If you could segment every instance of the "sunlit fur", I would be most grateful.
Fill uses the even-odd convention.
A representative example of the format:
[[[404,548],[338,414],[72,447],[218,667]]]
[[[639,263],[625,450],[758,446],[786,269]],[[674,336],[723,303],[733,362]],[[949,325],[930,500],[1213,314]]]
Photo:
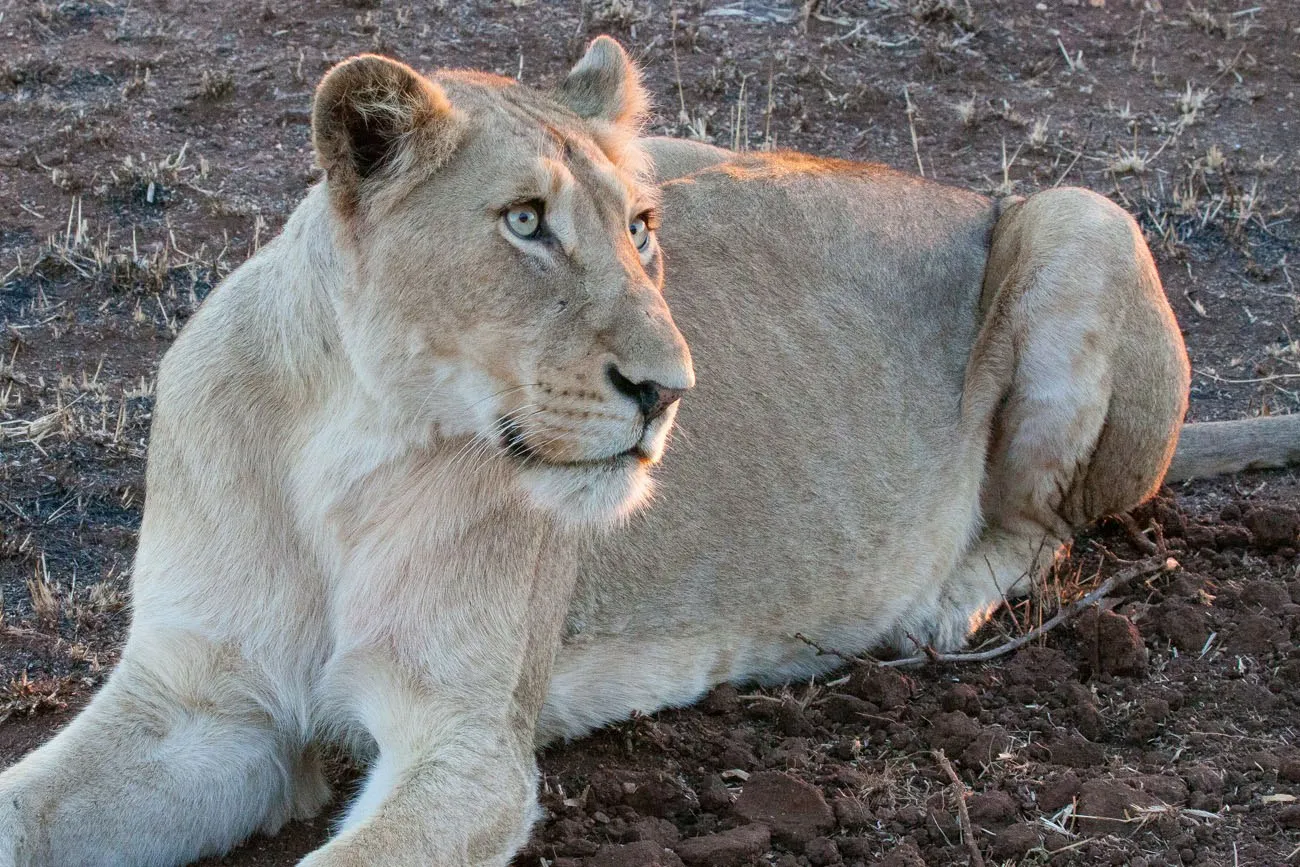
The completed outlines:
[[[162,361],[150,451],[148,495],[133,576],[134,621],[119,666],[85,711],[55,739],[0,775],[0,867],[172,865],[225,850],[253,832],[317,814],[330,796],[314,744],[341,742],[373,760],[367,779],[332,841],[302,862],[310,867],[505,864],[520,845],[537,813],[534,729],[576,574],[572,527],[621,523],[646,498],[674,413],[650,422],[609,375],[685,390],[694,383],[690,354],[663,300],[658,244],[634,245],[629,227],[658,201],[635,135],[645,96],[623,50],[599,39],[557,93],[549,97],[502,78],[453,71],[426,78],[389,59],[358,57],[333,69],[317,91],[312,136],[327,177],[292,214],[283,232],[214,291]],[[503,217],[513,204],[542,201],[548,236],[534,243],[511,235]]]
[[[340,336],[362,386],[386,403],[395,415],[435,428],[445,437],[469,436],[479,441],[463,451],[467,463],[498,459],[504,425],[517,426],[531,458],[518,474],[521,491],[568,523],[603,523],[618,520],[637,506],[648,489],[650,461],[606,460],[635,447],[653,453],[667,426],[662,421],[645,430],[636,405],[613,389],[605,370],[612,365],[631,381],[651,380],[670,387],[687,387],[694,381],[688,351],[660,295],[660,253],[653,242],[639,255],[627,237],[630,220],[656,203],[657,190],[643,183],[644,158],[622,126],[636,120],[619,106],[616,121],[591,122],[559,112],[554,102],[505,80],[469,73],[445,73],[435,79],[450,102],[448,121],[458,145],[440,168],[409,190],[392,177],[339,228],[344,270],[356,275],[333,296],[344,328]],[[495,217],[513,202],[544,201],[548,240],[518,239]]]
[[[1139,228],[1120,207],[1088,191],[1063,188],[1001,202],[874,166],[788,153],[737,155],[691,141],[646,140],[664,184],[662,241],[667,263],[666,297],[691,345],[700,385],[682,406],[650,508],[630,518],[626,530],[594,539],[579,560],[580,578],[539,726],[539,739],[575,737],[612,720],[694,701],[717,683],[803,679],[840,664],[835,654],[820,654],[797,634],[843,653],[958,649],[1003,599],[1031,591],[1078,528],[1100,515],[1129,508],[1152,494],[1169,462],[1186,405],[1188,373],[1182,342]]]

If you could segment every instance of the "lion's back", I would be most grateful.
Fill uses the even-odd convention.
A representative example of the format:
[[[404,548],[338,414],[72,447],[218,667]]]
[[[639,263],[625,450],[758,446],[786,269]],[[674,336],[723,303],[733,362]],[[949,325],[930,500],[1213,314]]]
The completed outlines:
[[[907,594],[888,590],[892,575],[937,574],[953,556],[976,520],[980,450],[961,436],[960,403],[966,360],[977,330],[982,276],[997,205],[991,199],[872,166],[779,154],[740,156],[665,185],[661,239],[665,253],[665,296],[694,354],[698,388],[684,399],[677,433],[660,474],[656,504],[588,556],[572,624],[576,629],[709,628],[730,611],[741,631],[762,631],[800,611],[886,616]]]

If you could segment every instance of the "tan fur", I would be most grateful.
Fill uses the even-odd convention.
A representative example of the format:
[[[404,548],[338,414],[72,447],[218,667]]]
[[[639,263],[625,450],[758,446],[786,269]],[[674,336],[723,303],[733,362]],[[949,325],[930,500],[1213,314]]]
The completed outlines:
[[[149,466],[149,491],[134,578],[135,617],[121,664],[92,704],[59,736],[0,776],[0,865],[176,865],[319,810],[328,797],[315,746],[340,741],[372,760],[366,783],[332,841],[302,862],[309,866],[506,864],[535,814],[534,742],[574,736],[625,714],[691,701],[720,680],[775,682],[828,668],[795,632],[848,652],[881,645],[957,647],[1006,594],[1024,592],[1078,525],[1147,497],[1166,469],[1186,402],[1187,363],[1150,257],[1132,220],[1109,201],[1083,190],[1055,190],[1004,203],[875,167],[790,154],[748,156],[634,135],[644,97],[621,47],[601,38],[552,98],[490,76],[448,72],[426,80],[393,61],[360,57],[333,70],[318,93],[313,136],[328,177],[293,214],[282,235],[218,287],[163,361]],[[685,390],[674,445],[664,454],[677,405],[648,423],[609,372]],[[542,245],[512,236],[501,213],[532,199],[544,200],[552,237]],[[661,296],[658,245],[635,249],[627,226],[661,196],[667,284]],[[648,189],[649,151],[664,187]]]
[[[355,58],[330,71],[316,96],[313,137],[327,177],[292,215],[282,234],[217,288],[163,360],[148,471],[148,498],[133,577],[134,619],[120,665],[89,707],[59,736],[0,776],[0,866],[173,865],[225,850],[251,833],[317,813],[329,796],[312,745],[335,740],[374,758],[369,778],[332,841],[304,861],[311,866],[504,864],[525,839],[536,812],[534,730],[574,580],[574,528],[617,522],[650,494],[649,467],[661,457],[676,405],[649,423],[608,374],[685,390],[694,383],[689,353],[661,296],[658,245],[635,249],[628,225],[656,201],[631,124],[641,100],[620,47],[600,39],[582,68],[594,72],[583,99],[599,99],[610,115],[590,122],[557,102],[503,79],[455,72],[428,79],[382,57]],[[549,238],[533,242],[512,235],[503,216],[512,204],[545,199]]]
[[[659,475],[659,505],[634,518],[628,531],[603,537],[580,562],[580,584],[540,727],[543,737],[572,736],[629,713],[692,700],[719,680],[779,681],[815,673],[834,663],[794,637],[797,632],[848,653],[890,643],[908,653],[919,643],[954,649],[1004,596],[1025,592],[1076,528],[1102,513],[1129,508],[1150,494],[1165,469],[1186,403],[1187,369],[1181,342],[1144,244],[1131,218],[1107,200],[1082,190],[1058,190],[1003,204],[877,167],[789,154],[739,156],[685,143],[650,140],[646,143],[665,178],[684,165],[699,171],[664,185],[664,243],[669,277],[665,294],[692,348],[700,386],[682,407],[678,436]]]

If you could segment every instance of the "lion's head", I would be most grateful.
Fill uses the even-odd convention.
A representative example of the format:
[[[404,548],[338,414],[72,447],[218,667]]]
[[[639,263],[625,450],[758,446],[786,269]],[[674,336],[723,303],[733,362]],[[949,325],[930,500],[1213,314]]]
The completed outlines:
[[[448,439],[467,438],[465,460],[507,462],[531,501],[573,521],[607,520],[625,514],[646,497],[650,467],[661,458],[680,394],[694,384],[690,353],[661,295],[661,257],[655,237],[655,197],[635,135],[645,99],[636,70],[615,40],[599,37],[554,94],[545,95],[499,77],[447,71],[428,78],[395,61],[375,56],[355,57],[332,68],[316,91],[312,138],[325,171],[338,246],[352,271],[335,301],[346,352],[365,387],[389,410]]]

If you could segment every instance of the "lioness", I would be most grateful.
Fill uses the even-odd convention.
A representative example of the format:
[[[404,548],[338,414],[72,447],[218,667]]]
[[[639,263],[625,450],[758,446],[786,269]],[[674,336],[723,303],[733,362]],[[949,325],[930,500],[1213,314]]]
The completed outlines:
[[[329,797],[314,744],[342,741],[373,760],[364,786],[332,840],[301,863],[312,866],[506,864],[536,816],[534,745],[628,714],[692,700],[719,680],[782,680],[826,667],[796,631],[848,652],[913,640],[955,648],[1005,595],[1020,592],[1081,523],[1137,504],[1157,486],[1173,454],[1189,383],[1183,345],[1135,223],[1108,200],[1078,189],[1001,202],[874,167],[788,154],[740,157],[700,145],[636,139],[644,93],[621,47],[601,37],[551,96],[493,76],[447,71],[428,78],[383,57],[357,57],[330,70],[315,96],[312,139],[327,176],[295,211],[281,235],[219,286],[167,354],[160,374],[129,639],[110,681],[64,732],[0,776],[0,865],[171,865],[225,850],[253,832],[318,813]],[[1296,426],[1267,435],[1267,449],[1242,455],[1205,436],[1185,474],[1284,456]],[[679,433],[651,489],[680,405]]]

